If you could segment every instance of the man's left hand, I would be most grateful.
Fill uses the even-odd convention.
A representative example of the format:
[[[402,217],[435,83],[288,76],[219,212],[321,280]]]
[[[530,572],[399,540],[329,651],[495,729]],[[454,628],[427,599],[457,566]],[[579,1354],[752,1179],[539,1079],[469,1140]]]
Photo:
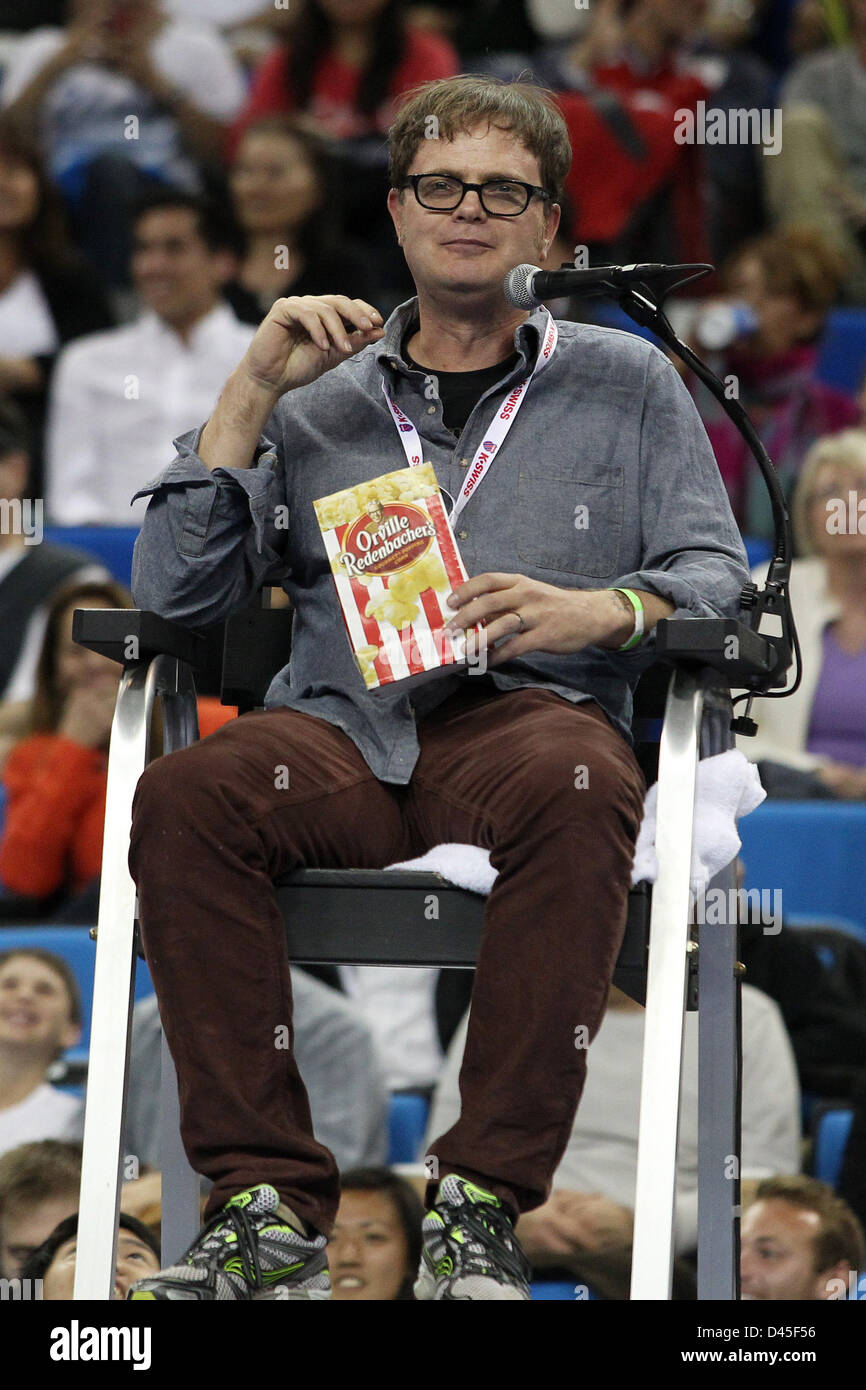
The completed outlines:
[[[447,626],[452,629],[470,629],[480,622],[484,624],[483,633],[467,633],[467,657],[471,660],[487,643],[487,666],[495,666],[531,651],[554,653],[573,653],[593,644],[618,645],[628,640],[634,625],[610,590],[563,589],[517,574],[487,573],[473,577],[456,589],[448,603],[457,610]],[[508,640],[495,652],[492,645],[507,636]]]

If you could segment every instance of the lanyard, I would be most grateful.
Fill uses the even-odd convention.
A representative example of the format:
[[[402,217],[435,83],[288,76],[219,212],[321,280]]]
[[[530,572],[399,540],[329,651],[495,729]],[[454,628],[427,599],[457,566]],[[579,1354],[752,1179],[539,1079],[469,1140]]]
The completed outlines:
[[[552,315],[546,310],[547,322],[535,363],[531,371],[509,395],[497,412],[482,443],[476,452],[448,520],[453,524],[487,473],[493,458],[504,442],[533,379],[550,361],[555,351],[558,339],[558,330]],[[383,379],[382,388],[410,467],[420,466],[423,460],[423,449],[417,429],[392,398]]]

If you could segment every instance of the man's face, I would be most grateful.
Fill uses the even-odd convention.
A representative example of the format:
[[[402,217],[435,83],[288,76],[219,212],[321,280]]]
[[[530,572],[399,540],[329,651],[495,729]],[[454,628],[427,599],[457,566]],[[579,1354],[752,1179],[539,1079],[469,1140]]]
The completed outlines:
[[[838,1274],[839,1266],[816,1274],[814,1270],[814,1241],[821,1228],[821,1215],[780,1199],[765,1199],[754,1202],[743,1218],[741,1233],[741,1295],[744,1300],[786,1301],[817,1301],[828,1299],[828,1282]]]
[[[46,1066],[60,1050],[74,1045],[80,1037],[80,1028],[71,1022],[69,997],[64,980],[47,964],[40,959],[24,955],[14,955],[0,966],[0,1046],[29,1056],[44,1057]]]
[[[139,218],[135,228],[132,267],[135,286],[144,304],[170,324],[190,323],[208,312],[216,303],[221,286],[233,273],[234,259],[228,252],[211,250],[200,235],[195,214],[188,208],[168,208],[151,211]]]
[[[113,1300],[124,1300],[129,1287],[138,1280],[159,1272],[159,1263],[151,1248],[131,1231],[122,1228],[119,1232],[114,1285],[112,1295]],[[45,1273],[43,1281],[43,1301],[71,1301],[73,1297],[77,1248],[77,1235],[59,1247]]]
[[[481,301],[502,298],[502,284],[508,272],[521,263],[543,264],[559,225],[560,208],[534,197],[524,213],[515,217],[491,216],[482,209],[478,192],[468,192],[455,210],[445,212],[425,209],[419,205],[410,186],[401,192],[391,189],[388,204],[408,265],[419,291],[433,296]],[[409,173],[446,173],[474,183],[505,177],[540,186],[541,176],[537,158],[511,133],[481,126],[452,140],[422,139],[410,166]]]
[[[53,1197],[32,1205],[28,1204],[5,1212],[0,1230],[0,1275],[8,1279],[18,1278],[26,1261],[44,1242],[59,1223],[78,1210],[79,1197],[77,1191],[63,1196]]]
[[[746,303],[752,308],[758,323],[757,331],[737,347],[741,353],[754,357],[763,357],[786,353],[809,337],[820,327],[821,315],[803,308],[796,295],[775,291],[767,284],[767,277],[759,259],[752,256],[744,256],[731,267],[726,278],[726,286],[731,296]]]

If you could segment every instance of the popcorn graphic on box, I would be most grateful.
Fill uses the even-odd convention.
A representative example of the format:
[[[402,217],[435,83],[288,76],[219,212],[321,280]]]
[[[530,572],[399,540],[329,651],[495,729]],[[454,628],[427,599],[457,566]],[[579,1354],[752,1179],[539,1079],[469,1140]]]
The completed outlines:
[[[371,690],[383,689],[400,680],[412,686],[466,660],[466,640],[463,630],[447,631],[445,625],[454,612],[445,603],[450,592],[468,578],[447,519],[432,464],[396,470],[313,502],[334,578],[350,643],[365,685]]]

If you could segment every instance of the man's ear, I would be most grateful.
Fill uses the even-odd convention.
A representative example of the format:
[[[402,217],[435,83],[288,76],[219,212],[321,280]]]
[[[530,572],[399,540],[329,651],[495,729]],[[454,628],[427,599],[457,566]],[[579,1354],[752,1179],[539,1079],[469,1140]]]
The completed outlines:
[[[398,244],[402,245],[402,218],[404,198],[404,193],[392,187],[388,192],[387,206],[395,227]]]
[[[541,257],[542,263],[546,258],[556,239],[557,233],[560,225],[562,210],[560,204],[554,203],[551,207],[545,225],[545,230],[543,240],[547,247],[542,250]]]

